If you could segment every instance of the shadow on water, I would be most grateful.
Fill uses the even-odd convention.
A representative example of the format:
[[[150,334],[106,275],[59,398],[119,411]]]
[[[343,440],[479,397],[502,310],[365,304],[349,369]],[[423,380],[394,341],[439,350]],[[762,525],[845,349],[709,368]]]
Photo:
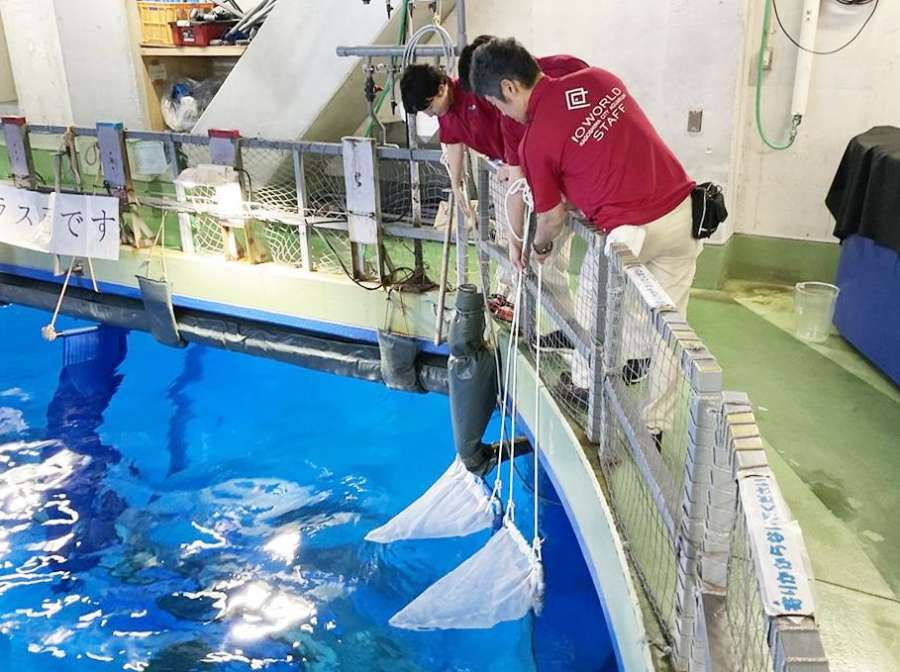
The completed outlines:
[[[192,345],[187,348],[182,371],[169,387],[167,394],[172,403],[174,412],[169,425],[168,440],[167,444],[170,460],[167,476],[171,476],[187,468],[188,464],[187,453],[188,447],[186,438],[188,423],[195,417],[191,399],[186,390],[190,385],[200,382],[203,376],[203,358],[205,349]]]
[[[113,491],[104,488],[104,480],[110,467],[122,458],[114,448],[103,443],[98,433],[103,417],[124,377],[116,371],[127,355],[127,331],[114,327],[100,326],[96,330],[64,338],[63,347],[63,363],[56,391],[47,409],[46,438],[55,441],[65,437],[65,448],[84,458],[81,468],[70,476],[63,489],[49,492],[48,498],[65,497],[73,511],[77,512],[78,520],[71,528],[79,542],[70,549],[67,564],[69,580],[53,586],[58,593],[71,590],[74,580],[71,573],[95,567],[99,558],[97,552],[118,541],[115,529],[115,520],[127,507],[125,501]],[[60,450],[60,443],[43,450],[42,459],[48,459]],[[53,527],[54,535],[58,537],[59,527]]]

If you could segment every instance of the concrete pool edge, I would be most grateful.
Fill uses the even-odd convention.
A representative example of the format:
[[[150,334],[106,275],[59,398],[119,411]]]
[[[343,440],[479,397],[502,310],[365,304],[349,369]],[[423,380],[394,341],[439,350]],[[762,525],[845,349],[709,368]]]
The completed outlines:
[[[585,452],[585,447],[544,385],[540,387],[540,459],[562,502],[577,539],[603,609],[610,632],[614,651],[621,670],[656,670],[651,652],[650,641],[641,609],[641,594],[634,582],[625,550],[617,529],[613,515],[595,471]],[[535,371],[530,359],[520,351],[518,356],[517,412],[529,440],[535,445]],[[506,339],[501,337],[501,348],[505,347]]]
[[[186,255],[181,252],[166,250],[167,276],[173,287],[173,303],[176,308],[190,308],[377,344],[377,331],[387,325],[412,337],[418,342],[421,351],[430,354],[447,355],[446,345],[434,346],[431,336],[435,328],[436,293],[415,294],[404,292],[402,306],[405,316],[401,317],[401,308],[395,304],[392,316],[388,312],[383,292],[363,292],[347,278],[269,263],[253,265],[216,258]],[[155,274],[160,274],[159,255],[122,246],[119,261],[93,260],[98,286],[101,292],[139,300],[141,295],[136,275],[149,275],[151,259]],[[54,255],[0,244],[0,272],[61,285],[65,276],[54,274]],[[90,277],[72,275],[70,286],[91,289]]]

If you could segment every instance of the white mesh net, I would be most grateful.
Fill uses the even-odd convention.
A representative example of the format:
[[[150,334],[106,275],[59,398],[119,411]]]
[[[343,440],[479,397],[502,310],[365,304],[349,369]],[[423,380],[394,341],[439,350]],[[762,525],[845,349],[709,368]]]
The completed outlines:
[[[457,457],[444,474],[418,499],[383,526],[371,531],[365,539],[377,543],[389,543],[401,540],[465,536],[491,527],[499,513],[499,502],[492,501],[490,493],[483,480],[466,469]]]
[[[521,314],[518,299],[522,297],[523,273],[518,273],[516,294],[517,304],[512,323],[513,335],[508,344],[505,392],[502,404],[500,446],[504,444],[507,408],[511,409],[509,476],[509,492],[506,515],[501,528],[481,550],[430,587],[391,619],[390,624],[399,628],[419,630],[446,629],[488,629],[501,622],[522,618],[531,610],[540,611],[544,588],[540,541],[536,536],[530,547],[516,526],[514,520],[514,506],[516,405],[515,392],[518,388],[518,330]],[[492,503],[500,499],[501,482],[498,469],[498,477],[488,501]],[[535,500],[535,536],[538,529],[537,504]],[[539,420],[535,432],[539,436]],[[534,491],[537,500],[536,483]]]
[[[522,618],[532,609],[539,613],[544,587],[542,565],[520,532],[509,522],[497,532],[481,550],[429,588],[390,620],[390,624],[399,628],[417,630],[446,629],[488,629],[501,622]]]

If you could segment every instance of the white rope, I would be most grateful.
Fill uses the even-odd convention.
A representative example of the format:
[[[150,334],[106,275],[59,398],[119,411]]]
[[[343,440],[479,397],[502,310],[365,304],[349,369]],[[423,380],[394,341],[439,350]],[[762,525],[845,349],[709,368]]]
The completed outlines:
[[[541,379],[541,346],[540,342],[542,305],[542,264],[537,264],[537,307],[535,332],[537,335],[536,340],[535,371],[535,421],[533,453],[534,457],[533,476],[533,533],[532,548],[536,559],[541,559],[541,541],[539,533],[539,454],[541,438],[541,401],[540,397]]]
[[[514,231],[509,216],[509,200],[510,196],[521,192],[523,201],[526,207],[524,218],[526,222],[530,220],[530,214],[534,208],[533,197],[525,177],[513,181],[507,189],[504,201],[504,217],[507,229],[514,239],[522,244],[527,236],[520,236]]]
[[[92,261],[91,257],[87,257],[88,266],[94,292],[96,293],[100,293],[97,283]]]
[[[503,389],[501,407],[501,431],[498,452],[497,475],[491,497],[492,500],[499,499],[500,491],[502,484],[502,453],[507,425],[506,419],[509,411],[510,389],[514,386],[513,371],[517,362],[515,355],[518,345],[518,330],[520,318],[520,306],[521,276],[520,272],[517,288],[517,299],[514,306],[513,319],[511,323],[511,329],[510,338],[507,344],[505,382]],[[511,433],[508,441],[511,447],[514,443],[514,434]],[[511,431],[514,432],[514,423]]]
[[[168,214],[168,210],[163,209],[159,228],[151,246],[148,256],[147,265],[147,277],[151,275],[153,255],[157,248],[160,250],[160,262],[163,282],[168,282],[165,248],[165,231],[166,219]]]
[[[48,341],[54,341],[58,335],[55,329],[55,324],[59,314],[64,298],[75,264],[76,258],[72,256],[69,267],[50,323],[42,328],[41,332],[43,337]]]
[[[522,305],[522,292],[524,273],[521,269],[518,273],[514,312],[514,321],[510,338],[510,351],[507,361],[507,365],[512,374],[511,388],[512,392],[512,398],[509,413],[511,417],[511,426],[509,440],[509,486],[505,519],[509,522],[515,522],[515,503],[513,494],[515,478],[515,453],[517,412],[518,366],[518,352],[519,348]],[[507,388],[506,396],[509,396],[509,388]],[[500,465],[498,465],[498,475],[500,471]]]

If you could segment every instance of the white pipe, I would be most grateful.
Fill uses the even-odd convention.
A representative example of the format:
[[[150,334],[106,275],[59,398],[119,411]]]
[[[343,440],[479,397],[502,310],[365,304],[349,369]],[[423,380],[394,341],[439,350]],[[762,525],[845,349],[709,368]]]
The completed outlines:
[[[809,95],[814,54],[800,48],[798,51],[791,109],[791,114],[796,123],[800,122],[806,111]],[[820,8],[820,0],[804,0],[801,19],[801,29],[798,42],[811,50],[815,49],[817,31]]]

